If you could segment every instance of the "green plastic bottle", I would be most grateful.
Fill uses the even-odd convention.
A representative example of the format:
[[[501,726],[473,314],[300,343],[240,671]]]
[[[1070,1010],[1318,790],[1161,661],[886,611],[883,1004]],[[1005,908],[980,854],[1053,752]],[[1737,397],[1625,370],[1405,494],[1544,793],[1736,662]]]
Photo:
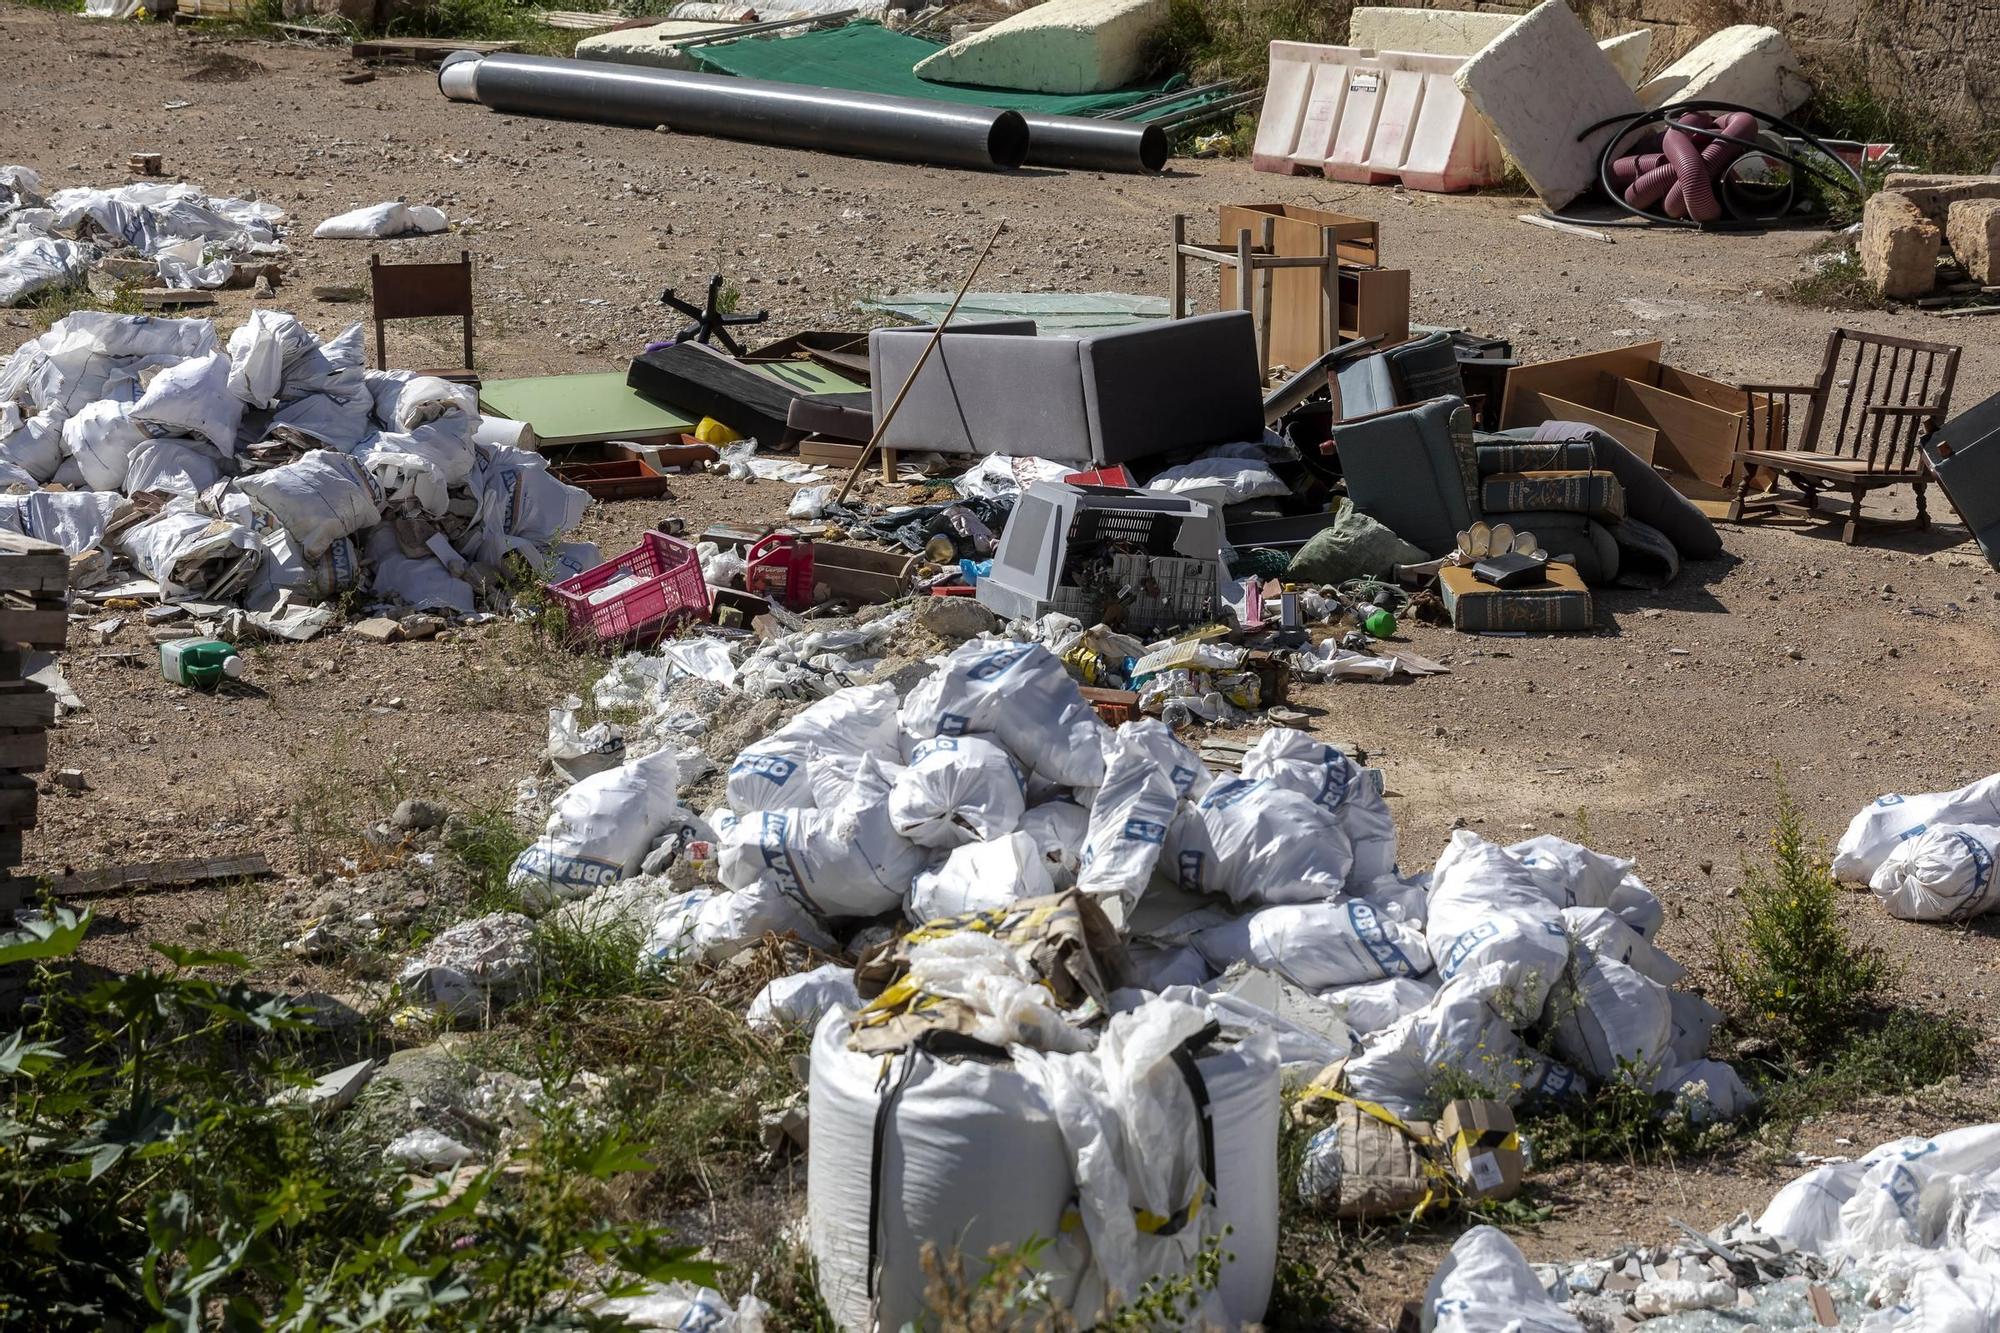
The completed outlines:
[[[180,639],[161,644],[161,665],[163,676],[170,682],[200,688],[212,688],[223,679],[240,677],[244,665],[231,644],[215,639]]]
[[[1397,618],[1387,610],[1378,607],[1367,610],[1363,622],[1363,627],[1368,634],[1379,639],[1395,636],[1398,626]]]

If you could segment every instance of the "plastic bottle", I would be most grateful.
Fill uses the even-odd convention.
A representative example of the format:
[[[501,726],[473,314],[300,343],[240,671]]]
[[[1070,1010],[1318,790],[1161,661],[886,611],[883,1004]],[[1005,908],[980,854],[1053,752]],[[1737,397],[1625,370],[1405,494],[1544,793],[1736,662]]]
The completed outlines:
[[[1395,616],[1387,610],[1372,606],[1363,606],[1362,611],[1362,625],[1368,634],[1378,639],[1393,637],[1397,631],[1398,623]]]
[[[242,675],[245,666],[231,644],[215,639],[180,639],[161,644],[161,667],[163,675],[169,682],[202,688],[212,688],[225,678],[235,679]]]

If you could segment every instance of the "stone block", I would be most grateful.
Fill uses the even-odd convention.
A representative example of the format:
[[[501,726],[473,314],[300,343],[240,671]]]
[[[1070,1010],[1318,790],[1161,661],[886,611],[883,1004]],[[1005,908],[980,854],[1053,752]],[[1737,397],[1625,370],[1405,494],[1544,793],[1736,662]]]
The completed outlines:
[[[577,59],[679,70],[693,70],[693,60],[676,44],[679,40],[735,25],[714,22],[669,20],[643,27],[603,32],[583,38],[574,48]]]
[[[1775,28],[1744,24],[1725,27],[1692,49],[1639,89],[1639,98],[1650,109],[1672,102],[1692,100],[1721,100],[1784,117],[1806,103],[1812,89],[1788,40]]]
[[[1924,213],[1939,228],[1946,227],[1950,206],[1961,201],[2000,199],[2000,175],[1946,175],[1898,172],[1887,177],[1884,188],[1902,196]]]
[[[1870,198],[1865,206],[1859,254],[1867,279],[1886,296],[1897,299],[1910,299],[1929,294],[1936,285],[1935,267],[1943,239],[1939,228],[1915,204],[1897,192],[1883,191]]]
[[[1597,185],[1597,159],[1613,130],[1606,129],[1579,141],[1582,128],[1611,117],[1637,115],[1641,109],[1637,96],[1563,0],[1547,0],[1464,64],[1453,77],[1469,102],[1488,121],[1500,143],[1547,206],[1558,210]]]
[[[1987,286],[2000,285],[2000,199],[1968,199],[1950,203],[1947,214],[1946,237],[1954,256],[1972,278]]]
[[[1050,0],[1003,20],[918,62],[914,71],[926,80],[1059,94],[1076,94],[1109,91],[1127,86],[1143,74],[1149,42],[1168,20],[1169,0]]]

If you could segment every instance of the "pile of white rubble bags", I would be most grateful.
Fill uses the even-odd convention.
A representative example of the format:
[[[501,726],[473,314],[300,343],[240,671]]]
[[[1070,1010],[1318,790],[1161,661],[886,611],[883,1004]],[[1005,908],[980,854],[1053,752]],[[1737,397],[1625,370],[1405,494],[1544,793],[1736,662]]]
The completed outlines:
[[[1923,921],[1964,921],[2000,908],[2000,882],[1994,874],[1995,853],[2000,851],[2000,774],[1950,792],[1915,795],[1885,794],[1855,816],[1838,844],[1832,870],[1839,880],[1868,885],[1892,917]]]
[[[1055,656],[1037,644],[985,638],[958,646],[901,697],[889,682],[850,686],[808,706],[728,765],[725,803],[699,814],[676,801],[677,763],[666,748],[581,779],[556,801],[545,835],[518,860],[512,877],[527,910],[581,922],[622,919],[645,931],[652,964],[726,960],[768,933],[792,936],[834,958],[857,959],[923,922],[1090,903],[1122,956],[1106,996],[1069,1008],[995,925],[925,930],[902,942],[909,970],[876,1001],[955,1006],[970,1044],[884,1051],[851,966],[835,963],[773,982],[750,1008],[754,1026],[812,1028],[809,1225],[823,1291],[843,1327],[896,1329],[920,1315],[925,1242],[979,1261],[991,1247],[1049,1238],[1054,1293],[1084,1314],[1156,1274],[1182,1273],[1226,1226],[1228,1263],[1204,1317],[1229,1328],[1263,1315],[1275,1260],[1280,1090],[1343,1060],[1352,1094],[1412,1117],[1430,1102],[1441,1071],[1454,1071],[1515,1105],[1622,1076],[1677,1095],[1689,1116],[1736,1116],[1749,1100],[1731,1067],[1704,1059],[1716,1010],[1672,985],[1683,971],[1652,942],[1663,908],[1624,862],[1548,836],[1505,848],[1460,830],[1429,876],[1402,877],[1379,775],[1296,729],[1266,731],[1235,775],[1214,774],[1159,721],[1104,726]],[[698,874],[681,851],[712,842],[712,868]]]
[[[0,525],[62,546],[78,559],[80,582],[179,599],[232,602],[264,615],[311,607],[355,588],[376,603],[455,615],[474,614],[513,554],[559,576],[597,562],[594,547],[558,547],[557,538],[579,522],[589,497],[552,477],[541,454],[511,446],[519,424],[480,417],[475,390],[439,379],[365,369],[360,324],[324,343],[290,314],[259,309],[222,344],[211,321],[83,312],[71,314],[0,362]],[[112,583],[121,559],[138,587]]]
[[[160,286],[179,289],[218,288],[233,280],[239,261],[270,259],[286,252],[278,231],[286,216],[278,207],[261,201],[208,197],[190,184],[143,182],[110,189],[72,188],[44,197],[41,179],[29,167],[0,165],[0,307],[10,306],[37,292],[78,283],[100,259],[117,256],[153,262]]]
[[[1843,1273],[1840,1327],[1863,1333],[1990,1333],[2000,1326],[2000,1123],[1887,1141],[1858,1159],[1820,1166],[1782,1188],[1754,1223],[1754,1232],[1788,1241]],[[1494,1227],[1480,1227],[1463,1236],[1433,1278],[1426,1296],[1422,1327],[1440,1333],[1584,1333],[1585,1325],[1552,1296],[1512,1242]],[[1801,1290],[1780,1301],[1758,1300],[1759,1311],[1783,1312],[1784,1323],[1753,1324],[1729,1307],[1646,1322],[1644,1328],[1681,1333],[1743,1327],[1819,1328]]]

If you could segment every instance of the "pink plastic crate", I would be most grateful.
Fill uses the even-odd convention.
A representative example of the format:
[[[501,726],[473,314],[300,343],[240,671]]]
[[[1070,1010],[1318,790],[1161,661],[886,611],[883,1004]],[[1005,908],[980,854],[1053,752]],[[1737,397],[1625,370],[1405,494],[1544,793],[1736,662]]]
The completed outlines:
[[[664,637],[680,620],[709,618],[710,610],[708,592],[693,544],[651,530],[644,534],[640,545],[588,571],[549,586],[550,594],[565,608],[571,633],[602,643],[616,643],[640,637]],[[590,595],[630,577],[641,581],[594,602]]]

